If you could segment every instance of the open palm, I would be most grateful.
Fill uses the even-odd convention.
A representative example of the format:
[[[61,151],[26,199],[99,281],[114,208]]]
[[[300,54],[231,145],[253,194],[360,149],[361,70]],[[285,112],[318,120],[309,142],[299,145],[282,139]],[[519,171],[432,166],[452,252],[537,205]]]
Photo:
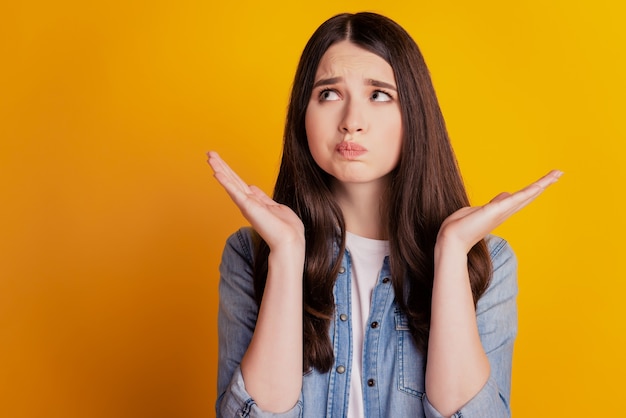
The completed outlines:
[[[465,207],[458,210],[445,219],[438,234],[437,243],[443,242],[447,244],[457,246],[467,252],[479,241],[512,215],[520,210],[535,199],[549,186],[558,180],[562,173],[556,169],[541,178],[515,193],[501,193],[484,206]]]
[[[216,152],[208,152],[208,161],[214,172],[214,176],[223,187],[240,210],[242,214],[265,241],[272,250],[284,245],[290,245],[304,242],[304,226],[299,217],[287,206],[277,203],[256,186],[246,184],[221,158]]]

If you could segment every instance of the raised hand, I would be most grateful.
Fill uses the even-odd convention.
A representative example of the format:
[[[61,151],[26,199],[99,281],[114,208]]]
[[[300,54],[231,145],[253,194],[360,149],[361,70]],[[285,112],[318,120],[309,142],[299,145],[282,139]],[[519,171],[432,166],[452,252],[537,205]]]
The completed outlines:
[[[452,245],[456,248],[461,249],[466,253],[479,241],[512,215],[523,208],[537,197],[549,186],[557,181],[563,173],[557,170],[553,170],[541,178],[515,193],[501,193],[485,205],[481,206],[461,208],[445,219],[441,226],[437,240],[438,244]]]
[[[226,164],[216,152],[210,151],[207,155],[209,164],[214,172],[214,176],[223,187],[240,210],[242,214],[267,243],[271,251],[285,245],[304,244],[304,226],[299,217],[288,207],[274,201],[256,186],[248,185]]]

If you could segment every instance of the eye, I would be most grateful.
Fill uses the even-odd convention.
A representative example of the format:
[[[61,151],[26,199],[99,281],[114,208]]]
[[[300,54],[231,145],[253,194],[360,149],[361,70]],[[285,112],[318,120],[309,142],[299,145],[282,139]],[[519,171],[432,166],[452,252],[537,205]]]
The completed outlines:
[[[340,98],[336,91],[329,89],[324,89],[319,95],[320,102],[321,101],[335,101],[340,99]]]
[[[382,102],[391,101],[392,99],[391,95],[381,90],[377,90],[372,93],[371,98],[372,101]]]

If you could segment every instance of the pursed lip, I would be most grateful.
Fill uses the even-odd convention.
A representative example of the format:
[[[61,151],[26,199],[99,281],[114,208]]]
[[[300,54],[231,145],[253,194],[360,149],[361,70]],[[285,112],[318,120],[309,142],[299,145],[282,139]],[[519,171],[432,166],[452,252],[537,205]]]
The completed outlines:
[[[363,154],[367,152],[366,148],[356,143],[343,141],[336,146],[336,151],[346,159],[354,159]]]

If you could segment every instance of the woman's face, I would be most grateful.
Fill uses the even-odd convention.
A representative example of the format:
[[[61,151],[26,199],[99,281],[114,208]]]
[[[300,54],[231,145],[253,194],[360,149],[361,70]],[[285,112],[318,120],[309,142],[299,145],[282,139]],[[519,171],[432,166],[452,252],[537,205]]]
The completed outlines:
[[[388,181],[388,175],[397,165],[401,151],[403,131],[396,83],[392,68],[384,59],[348,41],[342,41],[331,46],[324,54],[316,72],[313,91],[306,111],[305,124],[310,152],[318,165],[326,172],[342,183],[362,183]]]

